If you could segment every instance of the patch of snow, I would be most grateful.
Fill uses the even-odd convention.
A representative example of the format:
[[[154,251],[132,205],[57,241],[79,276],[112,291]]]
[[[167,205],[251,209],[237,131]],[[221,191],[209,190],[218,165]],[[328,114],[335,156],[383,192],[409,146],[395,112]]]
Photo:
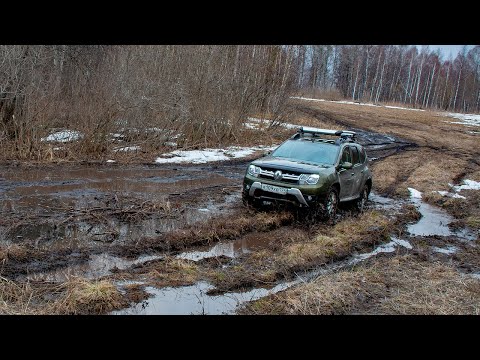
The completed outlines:
[[[388,108],[405,110],[418,111],[424,111],[426,110],[420,109],[409,108],[394,106],[380,105],[369,103],[365,103],[349,101],[335,101],[331,100],[319,99],[300,97],[290,97],[293,99],[297,99],[310,101],[325,102],[344,104],[357,105],[364,106],[383,107]]]
[[[116,148],[112,151],[116,152],[123,151],[121,152],[133,151],[137,151],[141,149],[141,147],[139,146],[127,146],[129,147],[124,147]]]
[[[412,249],[413,248],[411,244],[408,241],[400,239],[394,238],[392,238],[392,240],[395,244],[399,245],[408,249]]]
[[[63,130],[51,134],[49,135],[45,138],[41,138],[42,143],[43,142],[62,142],[64,143],[78,140],[83,137],[83,134],[77,131],[71,130]]]
[[[426,110],[420,109],[409,108],[394,106],[383,106],[386,108],[399,109],[403,110],[420,111],[424,111]]]
[[[255,130],[259,129],[259,125],[258,124],[249,122],[250,123],[246,123],[244,124],[246,128]]]
[[[422,193],[419,191],[413,188],[408,188],[408,189],[410,193],[411,198],[414,199],[421,199],[422,197]]]
[[[471,126],[480,126],[480,115],[476,114],[472,114],[452,113],[446,113],[445,116],[451,117],[462,121],[456,122],[449,122],[455,124],[459,124]]]
[[[445,196],[453,198],[458,198],[465,199],[467,198],[463,196],[455,193],[451,193],[447,191],[436,191],[443,196]]]
[[[117,161],[113,160],[108,160],[105,162],[110,163],[114,163]]]
[[[196,164],[219,161],[229,160],[233,158],[240,158],[248,156],[259,150],[271,151],[279,145],[275,145],[273,146],[261,146],[246,148],[248,147],[237,147],[233,146],[225,149],[215,149],[209,148],[201,150],[177,150],[163,155],[163,157],[159,157],[154,161],[157,163],[191,163]]]
[[[452,189],[457,192],[461,191],[462,190],[480,190],[480,182],[478,182],[471,180],[465,179],[467,180],[464,180],[462,185],[452,186]]]
[[[436,246],[432,247],[432,250],[435,252],[441,253],[445,254],[450,255],[454,253],[458,250],[458,248],[454,246],[448,246],[445,248],[434,247]]]
[[[258,129],[260,125],[260,124],[265,125],[269,124],[272,120],[265,119],[261,119],[249,117],[247,118],[249,122],[245,123],[245,127],[252,129]],[[296,129],[300,127],[301,125],[294,124],[288,123],[280,123],[279,125],[288,129]]]
[[[165,145],[166,146],[173,147],[177,147],[178,144],[175,142],[165,142],[164,146]]]

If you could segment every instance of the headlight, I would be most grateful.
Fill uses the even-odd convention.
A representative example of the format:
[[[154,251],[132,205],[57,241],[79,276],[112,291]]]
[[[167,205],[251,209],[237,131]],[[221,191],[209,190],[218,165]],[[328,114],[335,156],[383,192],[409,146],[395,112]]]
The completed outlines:
[[[261,171],[261,168],[257,166],[253,165],[249,165],[248,170],[248,174],[257,178]]]
[[[309,185],[314,185],[318,183],[320,176],[317,174],[301,174],[299,178],[299,184],[302,185],[308,184]]]

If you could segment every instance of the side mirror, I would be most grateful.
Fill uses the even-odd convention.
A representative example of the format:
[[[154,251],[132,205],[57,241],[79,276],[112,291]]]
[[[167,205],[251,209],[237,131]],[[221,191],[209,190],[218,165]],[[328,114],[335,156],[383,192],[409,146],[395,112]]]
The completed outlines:
[[[347,170],[352,168],[353,166],[353,164],[349,162],[345,162],[341,164],[340,163],[340,168],[344,169],[348,169]]]

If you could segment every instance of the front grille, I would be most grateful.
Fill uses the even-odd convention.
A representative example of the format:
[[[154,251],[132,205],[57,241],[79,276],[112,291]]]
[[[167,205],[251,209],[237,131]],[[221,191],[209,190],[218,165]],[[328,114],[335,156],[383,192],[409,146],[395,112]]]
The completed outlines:
[[[282,179],[277,181],[288,183],[293,183],[297,184],[300,176],[302,174],[295,172],[290,171],[288,172],[283,172],[282,170]],[[275,169],[268,169],[262,168],[259,177],[262,178],[270,179],[274,179],[274,175],[277,170]]]

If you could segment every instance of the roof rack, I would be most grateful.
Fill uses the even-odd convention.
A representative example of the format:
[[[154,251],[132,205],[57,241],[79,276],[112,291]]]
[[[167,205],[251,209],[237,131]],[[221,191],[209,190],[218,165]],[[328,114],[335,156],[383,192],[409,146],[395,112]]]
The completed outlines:
[[[356,137],[356,133],[352,131],[344,130],[337,130],[323,129],[301,126],[303,127],[299,127],[297,133],[291,139],[298,139],[305,136],[305,134],[310,134],[312,139],[317,139],[324,142],[333,142],[338,143],[348,141],[354,142]],[[340,137],[335,141],[326,139],[321,139],[319,135],[325,135],[336,136]]]

